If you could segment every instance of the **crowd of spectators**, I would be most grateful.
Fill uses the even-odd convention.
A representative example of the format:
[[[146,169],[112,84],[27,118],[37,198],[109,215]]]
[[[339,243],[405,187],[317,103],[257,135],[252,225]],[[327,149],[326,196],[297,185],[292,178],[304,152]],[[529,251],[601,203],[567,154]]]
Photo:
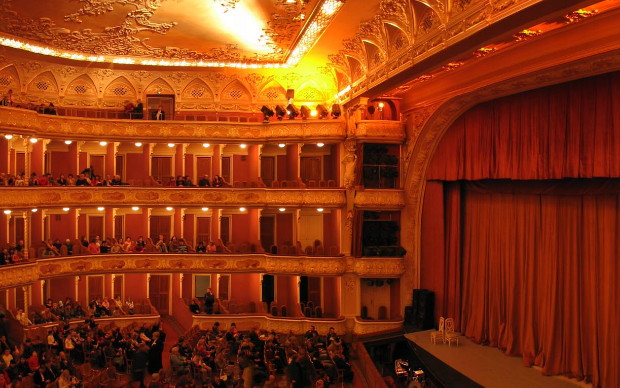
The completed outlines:
[[[36,111],[38,113],[52,115],[57,115],[56,109],[53,103],[44,104],[36,105],[32,103],[28,103],[25,105],[18,104],[14,102],[14,98],[12,89],[9,89],[7,93],[3,97],[0,101],[0,106],[6,106]]]
[[[215,175],[213,179],[209,179],[209,175],[205,175],[198,180],[198,185],[194,184],[189,176],[179,176],[175,177],[171,176],[165,184],[166,187],[207,187],[219,188],[228,187],[232,186],[227,182],[219,175]]]
[[[24,240],[20,240],[16,243],[9,243],[7,247],[0,248],[0,266],[9,264],[13,264],[20,263],[25,261],[24,254],[25,253]]]
[[[119,175],[112,176],[108,175],[104,178],[98,175],[92,175],[87,173],[75,174],[69,174],[66,176],[62,173],[58,178],[49,173],[44,174],[40,176],[34,171],[28,178],[24,173],[14,175],[12,174],[0,173],[0,186],[83,186],[87,187],[94,186],[123,186],[128,184],[121,180]]]

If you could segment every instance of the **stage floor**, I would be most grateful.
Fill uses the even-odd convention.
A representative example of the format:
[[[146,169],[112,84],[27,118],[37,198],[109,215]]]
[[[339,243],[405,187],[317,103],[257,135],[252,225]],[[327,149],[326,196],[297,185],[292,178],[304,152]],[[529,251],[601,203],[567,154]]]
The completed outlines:
[[[592,387],[590,385],[560,376],[545,376],[537,369],[524,366],[520,357],[513,357],[505,355],[499,349],[476,344],[462,335],[459,339],[459,346],[443,344],[431,344],[429,331],[406,334],[405,337],[446,364],[484,387],[519,388],[527,387],[532,388],[561,388]]]

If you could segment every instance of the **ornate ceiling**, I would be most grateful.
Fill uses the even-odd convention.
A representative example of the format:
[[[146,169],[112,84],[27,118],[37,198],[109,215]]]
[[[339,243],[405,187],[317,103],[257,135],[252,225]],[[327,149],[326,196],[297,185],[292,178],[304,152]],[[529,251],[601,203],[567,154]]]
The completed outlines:
[[[343,3],[339,0],[48,0],[0,0],[0,33],[10,47],[13,40],[36,47],[28,51],[59,51],[55,56],[72,55],[71,59],[99,59],[93,61],[104,61],[103,57],[116,57],[112,62],[122,63],[155,64],[162,61],[206,63],[222,66],[222,62],[245,64],[271,63],[276,67],[282,64],[294,64],[309,50],[333,18]]]

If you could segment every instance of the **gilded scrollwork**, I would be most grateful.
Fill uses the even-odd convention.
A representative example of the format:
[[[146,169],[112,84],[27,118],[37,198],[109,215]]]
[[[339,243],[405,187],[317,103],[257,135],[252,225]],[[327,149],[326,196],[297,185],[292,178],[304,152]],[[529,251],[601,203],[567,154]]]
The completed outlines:
[[[354,203],[356,208],[381,208],[402,209],[405,205],[406,198],[404,190],[384,189],[386,190],[378,189],[368,189],[356,192]]]
[[[364,120],[356,123],[356,137],[377,140],[388,142],[403,142],[406,137],[405,128],[403,123],[399,121],[389,121],[385,120],[377,121],[370,121]]]

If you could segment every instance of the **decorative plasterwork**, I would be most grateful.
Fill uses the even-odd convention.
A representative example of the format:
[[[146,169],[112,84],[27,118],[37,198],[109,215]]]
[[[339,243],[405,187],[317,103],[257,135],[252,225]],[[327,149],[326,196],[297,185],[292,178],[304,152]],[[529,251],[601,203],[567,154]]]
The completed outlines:
[[[356,122],[355,137],[362,138],[369,140],[387,142],[394,142],[401,143],[405,141],[406,137],[405,128],[403,123],[399,121],[377,120],[364,120]]]
[[[378,189],[368,189],[360,191],[356,191],[354,203],[356,208],[373,209],[373,208],[388,209],[402,209],[405,205],[405,194],[403,190],[385,189],[386,190]]]
[[[311,48],[334,17],[342,4],[341,0],[269,1],[255,1],[251,7],[237,7],[239,0],[186,0],[181,6],[187,9],[186,14],[180,14],[169,0],[81,0],[58,3],[52,9],[24,7],[22,3],[6,0],[0,4],[0,44],[41,54],[82,61],[167,66],[231,67],[242,68],[277,67],[294,65]],[[231,29],[230,22],[246,23],[243,28]]]
[[[157,206],[210,207],[240,206],[265,208],[272,207],[278,208],[283,206],[301,208],[312,207],[340,208],[346,204],[344,189],[314,189],[310,190],[300,189],[243,189],[187,188],[181,189],[167,188],[126,187],[105,187],[101,188],[61,187],[34,188],[22,187],[0,187],[0,208],[9,209],[35,207],[84,206],[89,205],[122,207],[135,205],[157,207]]]
[[[258,123],[196,122],[161,122],[141,120],[110,120],[92,119],[45,115],[22,109],[0,107],[0,132],[29,135],[45,138],[111,140],[117,141],[170,142],[190,142],[203,141],[224,142],[239,141],[255,142],[278,141],[291,142],[342,141],[346,135],[345,120],[287,120],[268,124]]]
[[[176,273],[267,273],[277,275],[339,276],[347,273],[365,277],[398,277],[404,273],[403,258],[359,258],[343,257],[277,256],[262,254],[182,254],[143,254],[101,255],[76,256],[38,259],[34,268],[28,264],[28,270],[35,275],[23,275],[28,271],[23,271],[18,275],[9,275],[10,284],[24,283],[40,279],[87,274],[108,273],[153,273],[157,272]],[[5,271],[9,274],[18,266],[0,267],[0,273],[4,275]],[[5,287],[5,283],[0,279],[0,287]]]
[[[3,266],[0,270],[1,275],[0,284],[0,288],[7,288],[29,284],[30,284],[39,279],[36,264],[32,263],[33,264],[25,264],[17,266]]]
[[[291,332],[297,335],[305,334],[311,325],[321,334],[327,333],[332,326],[339,335],[347,333],[357,335],[366,335],[379,332],[397,331],[402,330],[403,324],[403,320],[377,320],[373,321],[369,320],[361,320],[357,318],[319,319],[276,317],[264,314],[236,314],[234,315],[219,315],[215,316],[199,315],[194,315],[193,324],[198,326],[203,330],[207,330],[211,329],[216,321],[219,322],[221,327],[228,328],[233,322],[239,330],[248,331],[256,328],[269,331],[274,330],[280,333],[287,333]]]

